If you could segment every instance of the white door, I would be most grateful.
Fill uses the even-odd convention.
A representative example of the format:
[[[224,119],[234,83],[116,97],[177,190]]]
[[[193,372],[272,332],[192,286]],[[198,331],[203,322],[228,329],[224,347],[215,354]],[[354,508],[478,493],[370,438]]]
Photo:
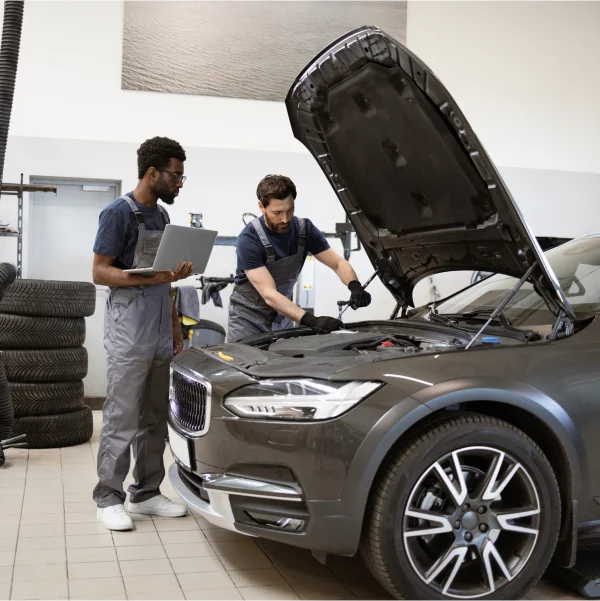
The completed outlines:
[[[33,193],[30,217],[29,256],[24,277],[31,279],[92,282],[93,246],[97,230],[99,213],[119,195],[118,185],[114,183],[78,182],[45,179],[31,182],[37,184],[51,184],[57,186],[57,194]],[[106,397],[106,363],[103,345],[103,325],[104,307],[107,291],[106,287],[96,286],[96,309],[94,314],[86,320],[86,338],[85,345],[89,358],[88,374],[84,381],[85,395],[89,397]]]

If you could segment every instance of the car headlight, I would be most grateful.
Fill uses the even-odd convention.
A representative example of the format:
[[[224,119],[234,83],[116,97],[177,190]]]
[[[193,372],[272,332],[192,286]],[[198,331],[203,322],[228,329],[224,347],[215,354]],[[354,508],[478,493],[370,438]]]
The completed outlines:
[[[381,386],[380,382],[333,382],[310,379],[287,379],[283,380],[265,380],[235,390],[224,399],[224,406],[238,416],[248,418],[282,420],[306,420],[317,421],[336,417],[347,411]]]

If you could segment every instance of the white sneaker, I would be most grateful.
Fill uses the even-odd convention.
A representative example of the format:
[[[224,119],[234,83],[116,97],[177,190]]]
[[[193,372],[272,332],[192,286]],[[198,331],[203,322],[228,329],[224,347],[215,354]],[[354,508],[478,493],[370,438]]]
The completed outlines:
[[[186,506],[174,502],[161,494],[140,503],[136,503],[128,502],[127,509],[130,513],[152,515],[169,518],[180,517],[187,515],[188,511]]]
[[[97,519],[103,526],[110,530],[120,531],[133,530],[134,526],[133,522],[127,513],[124,506],[120,504],[109,506],[109,507],[97,509]]]

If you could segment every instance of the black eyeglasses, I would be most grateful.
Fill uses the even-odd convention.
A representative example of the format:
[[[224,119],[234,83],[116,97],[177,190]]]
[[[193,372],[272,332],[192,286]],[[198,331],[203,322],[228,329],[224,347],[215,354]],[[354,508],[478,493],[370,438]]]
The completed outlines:
[[[179,175],[168,170],[160,169],[156,169],[159,171],[167,173],[173,178],[176,183],[181,183],[183,184],[186,180],[186,176],[184,175]]]

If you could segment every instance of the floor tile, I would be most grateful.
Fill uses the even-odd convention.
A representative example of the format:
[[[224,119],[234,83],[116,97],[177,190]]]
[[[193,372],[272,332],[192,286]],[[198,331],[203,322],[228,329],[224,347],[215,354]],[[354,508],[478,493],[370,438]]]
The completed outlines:
[[[236,571],[236,570],[259,569],[265,569],[274,567],[270,559],[265,554],[254,554],[252,555],[227,555],[219,556],[220,561],[222,562],[226,569]]]
[[[121,578],[121,572],[120,567],[117,561],[111,561],[109,562],[79,563],[68,563],[68,576],[70,580],[86,579],[93,578]]]
[[[185,593],[185,598],[190,601],[194,600],[198,601],[205,600],[218,601],[216,600],[230,601],[243,599],[237,588],[225,588],[223,589],[219,589],[187,591]]]
[[[145,546],[162,544],[157,534],[153,532],[144,532],[140,533],[134,532],[113,532],[112,535],[115,546],[119,547],[126,546]]]
[[[253,587],[246,587],[238,589],[243,599],[250,600],[266,601],[269,600],[281,600],[300,599],[291,587],[287,585],[281,586]]]
[[[255,569],[235,571],[230,571],[229,574],[234,583],[238,587],[267,586],[274,585],[285,584],[285,580],[276,568],[269,568],[267,569]]]
[[[154,576],[144,576],[124,577],[127,594],[148,593],[159,593],[163,591],[178,591],[180,588],[177,578],[173,575],[156,575]]]
[[[258,546],[253,540],[249,539],[248,540],[239,542],[221,542],[215,541],[210,543],[217,555],[229,555],[258,554],[262,554],[262,550]]]
[[[156,559],[152,560],[144,560],[122,561],[120,565],[123,577],[136,576],[174,574],[173,569],[169,560],[167,559]]]
[[[322,600],[331,599],[349,599],[353,597],[352,593],[343,585],[339,582],[319,582],[317,583],[303,583],[293,584],[292,587],[301,599],[318,599]]]
[[[65,526],[61,523],[57,524],[39,525],[22,525],[19,530],[19,538],[22,539],[29,538],[50,537],[63,536],[65,531]]]
[[[116,578],[96,578],[69,580],[70,598],[76,598],[84,596],[98,598],[97,595],[118,595],[125,596],[125,591],[122,577]]]
[[[144,601],[176,601],[183,600],[186,598],[180,588],[179,590],[175,591],[161,592],[151,593],[141,593],[133,594],[129,593],[127,598],[131,601],[137,600]]]
[[[19,528],[18,524],[13,526],[0,526],[0,548],[5,543],[6,539],[16,539],[19,533]]]
[[[66,524],[65,527],[67,536],[98,535],[110,533],[103,525],[97,522],[93,523],[89,523],[77,524]]]
[[[192,543],[188,544],[167,544],[163,546],[169,558],[180,558],[203,557],[215,555],[215,551],[209,543]]]
[[[217,556],[209,556],[207,557],[173,558],[170,561],[174,571],[176,574],[199,573],[207,572],[224,571],[225,569],[223,565]]]
[[[110,533],[102,533],[104,534],[84,535],[71,535],[66,537],[67,549],[91,548],[106,547],[113,547],[113,539]]]
[[[45,537],[39,537],[19,538],[17,551],[50,550],[65,550],[65,536],[47,536]]]
[[[96,523],[97,519],[96,512],[88,512],[84,513],[66,514],[64,520],[66,524]]]
[[[65,502],[64,505],[65,513],[86,513],[91,511],[95,512],[97,508],[96,504],[90,499],[89,501],[81,502]]]
[[[63,565],[66,563],[66,556],[64,550],[24,550],[18,549],[14,565],[25,565],[29,566],[46,565],[52,565],[56,564]]]
[[[3,515],[15,515],[20,516],[22,512],[22,508],[20,504],[18,505],[3,504],[2,511]]]
[[[366,579],[360,579],[353,581],[343,581],[344,584],[357,599],[364,600],[390,600],[394,598],[373,578],[368,578]]]
[[[205,535],[209,542],[237,542],[235,541],[243,542],[248,541],[248,536],[242,535],[242,534],[219,528],[206,531]]]
[[[154,524],[158,532],[178,531],[197,530],[201,528],[193,517],[184,517],[186,518],[172,519],[154,519]]]
[[[143,521],[134,521],[134,533],[156,532],[156,528],[154,522],[151,520],[145,520]]]
[[[78,563],[105,562],[116,561],[117,557],[114,548],[110,548],[96,548],[74,549],[67,549],[67,557],[68,563]]]
[[[58,503],[52,504],[29,504],[31,505],[24,504],[23,509],[23,516],[34,514],[60,514],[64,513],[64,509],[62,504]]]
[[[0,600],[5,600],[9,599],[10,594],[11,586],[10,582],[6,583],[4,583],[0,582]]]
[[[6,527],[18,526],[20,522],[20,515],[6,515],[0,514],[0,529]],[[1,492],[0,497],[1,499]]]
[[[159,532],[159,537],[163,544],[172,544],[195,543],[207,542],[202,530],[198,529],[197,530],[179,531],[163,532]]]
[[[275,566],[282,574],[287,582],[293,584],[297,583],[322,582],[336,580],[336,577],[328,567],[322,565],[310,556],[298,553],[298,557],[289,552],[270,557]]]
[[[13,569],[10,565],[5,567],[0,567],[0,583],[4,584],[5,583],[10,583],[13,577]]]
[[[118,558],[120,562],[129,561],[160,559],[166,559],[167,555],[164,548],[160,545],[151,545],[146,547],[139,546],[127,547],[117,547],[116,549]]]
[[[63,599],[68,597],[68,584],[66,578],[60,580],[25,582],[15,582],[12,588],[11,599]]]
[[[93,593],[93,594],[89,596],[85,595],[80,595],[77,597],[71,597],[71,601],[122,601],[127,597],[121,593],[120,595],[101,595],[97,593]]]
[[[67,571],[66,564],[62,564],[36,565],[34,569],[29,565],[17,565],[14,569],[13,582],[19,582],[42,581],[67,580]]]
[[[64,493],[64,499],[65,503],[84,503],[88,501],[93,501],[91,492],[81,493]]]
[[[192,574],[179,574],[177,577],[181,586],[184,591],[189,590],[197,590],[202,589],[207,590],[214,589],[229,588],[234,586],[234,584],[227,572],[224,570],[216,572],[208,572]]]
[[[27,514],[22,516],[21,523],[22,526],[49,525],[55,525],[64,523],[64,514]]]

